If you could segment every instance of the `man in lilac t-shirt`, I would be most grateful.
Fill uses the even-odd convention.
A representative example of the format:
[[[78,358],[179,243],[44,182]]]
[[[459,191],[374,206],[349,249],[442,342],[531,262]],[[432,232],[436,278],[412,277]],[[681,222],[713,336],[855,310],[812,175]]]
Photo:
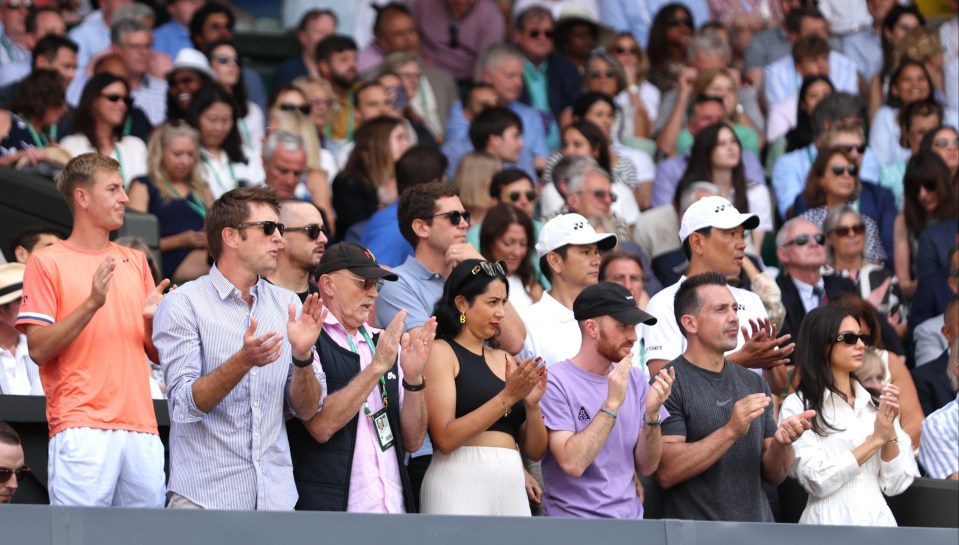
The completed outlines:
[[[542,463],[545,486],[545,511],[548,516],[641,519],[644,511],[634,483],[634,474],[650,475],[658,466],[662,450],[660,422],[669,415],[662,406],[670,393],[675,374],[661,371],[649,386],[641,369],[631,367],[631,351],[636,341],[635,326],[640,323],[653,326],[657,319],[638,308],[636,300],[624,286],[610,282],[601,282],[583,290],[574,302],[573,311],[582,335],[581,350],[573,357],[550,367],[548,387],[540,404],[549,436],[549,448]]]

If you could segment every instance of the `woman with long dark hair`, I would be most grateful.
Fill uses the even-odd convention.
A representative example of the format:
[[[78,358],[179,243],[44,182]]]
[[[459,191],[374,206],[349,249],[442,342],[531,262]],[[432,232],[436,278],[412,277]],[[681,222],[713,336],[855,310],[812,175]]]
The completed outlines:
[[[265,118],[263,110],[254,102],[248,99],[246,87],[243,77],[243,69],[242,60],[232,40],[218,40],[208,46],[207,55],[216,81],[232,94],[236,106],[239,132],[245,146],[254,151],[253,157],[259,156],[265,132]]]
[[[261,161],[250,159],[245,150],[237,126],[239,120],[235,100],[227,90],[217,83],[211,82],[201,88],[193,98],[187,113],[187,121],[200,133],[200,159],[204,167],[204,177],[215,199],[234,188],[258,182],[264,178]]]
[[[32,72],[17,86],[12,99],[8,103],[5,110],[0,110],[0,165],[13,166],[26,156],[32,163],[46,159],[44,147],[57,142],[57,124],[69,108],[65,98],[66,86],[62,76],[57,71],[40,69]]]
[[[805,524],[896,526],[896,521],[884,498],[902,493],[912,482],[917,472],[912,456],[912,440],[899,424],[899,388],[892,384],[884,384],[881,391],[867,391],[853,373],[861,366],[868,335],[863,334],[859,321],[850,310],[840,305],[833,304],[811,310],[805,317],[800,328],[794,358],[800,376],[797,391],[786,398],[780,412],[780,420],[814,409],[811,433],[804,433],[793,445],[796,459],[789,473],[808,491],[809,498],[799,522]]]
[[[429,418],[428,429],[435,450],[421,489],[421,512],[439,514],[531,516],[525,488],[524,468],[520,453],[533,460],[541,459],[547,447],[547,435],[539,405],[547,383],[547,373],[539,358],[517,363],[510,354],[496,348],[495,339],[509,294],[508,273],[501,263],[470,259],[457,264],[445,282],[443,293],[433,309],[437,322],[436,339],[423,372],[427,382],[426,399]]]
[[[907,58],[903,60],[891,74],[886,102],[878,108],[870,123],[869,144],[881,164],[907,160],[912,152],[904,146],[899,121],[900,113],[906,105],[915,102],[934,99],[934,89],[932,79],[926,66],[921,62]]]
[[[533,263],[535,237],[532,220],[524,211],[511,203],[503,202],[488,211],[480,229],[480,253],[492,262],[503,261],[509,273],[508,279],[512,296],[510,300],[516,308],[523,308],[539,300],[544,290],[542,285],[537,281]]]
[[[657,12],[650,27],[647,51],[651,64],[649,79],[662,93],[666,93],[675,86],[686,59],[687,49],[692,38],[695,26],[692,14],[685,5],[678,3],[672,3],[664,6]]]

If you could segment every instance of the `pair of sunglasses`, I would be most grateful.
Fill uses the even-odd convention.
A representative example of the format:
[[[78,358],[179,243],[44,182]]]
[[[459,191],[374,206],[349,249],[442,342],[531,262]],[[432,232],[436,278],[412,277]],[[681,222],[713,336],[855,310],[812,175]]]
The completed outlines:
[[[498,275],[503,276],[508,276],[508,271],[506,263],[503,261],[490,262],[486,261],[482,261],[472,269],[471,274],[476,275],[482,273],[486,274],[487,276],[494,277]]]
[[[635,56],[639,56],[640,52],[639,47],[616,47],[611,50],[614,55],[621,55],[630,54]]]
[[[862,235],[865,231],[865,225],[861,223],[851,226],[839,226],[833,229],[831,232],[841,237],[844,237],[856,235]]]
[[[591,78],[598,78],[602,77],[611,78],[615,77],[616,73],[612,68],[609,68],[604,71],[596,70],[592,70],[590,73]]]
[[[287,233],[287,232],[304,231],[310,240],[317,240],[321,233],[329,237],[329,230],[325,225],[321,226],[317,224],[310,224],[310,225],[299,227],[288,227],[284,226],[282,232]]]
[[[349,279],[353,281],[361,283],[361,287],[364,292],[367,292],[375,286],[377,292],[379,292],[384,282],[384,280],[380,278],[360,278],[344,274],[339,276],[341,276]]]
[[[471,220],[471,216],[470,212],[466,211],[451,211],[432,215],[432,218],[443,216],[447,217],[447,218],[453,226],[458,226],[462,220],[466,221],[467,225],[469,225]]]
[[[252,227],[261,226],[264,235],[271,236],[278,230],[281,236],[286,230],[286,228],[284,224],[272,221],[260,221],[256,222],[251,222],[243,223],[233,226],[237,229],[242,229]]]
[[[785,243],[784,246],[796,245],[797,246],[804,246],[810,242],[811,240],[817,242],[815,243],[821,246],[824,245],[825,239],[824,234],[816,234],[812,235],[806,234],[802,234],[804,235],[799,235],[793,239]]]
[[[537,199],[537,194],[535,190],[529,190],[524,192],[518,191],[512,191],[508,193],[508,197],[510,201],[514,202],[518,202],[520,199],[520,197],[525,195],[526,199],[531,202]]]
[[[594,198],[602,200],[608,197],[612,203],[617,202],[619,196],[611,191],[607,191],[598,189],[587,193],[594,197]]]
[[[835,175],[839,176],[847,173],[851,176],[856,176],[858,169],[856,165],[852,164],[849,164],[845,166],[838,165],[834,165],[830,167],[830,171]]]
[[[955,147],[959,148],[959,138],[951,139],[943,137],[944,138],[938,138],[933,141],[933,146],[937,149],[946,149],[950,147]]]
[[[310,103],[301,104],[284,103],[279,105],[279,110],[286,112],[294,112],[298,111],[305,115],[309,115],[311,113],[312,107]]]
[[[553,30],[543,30],[535,29],[537,30],[532,30],[528,32],[528,36],[535,39],[540,38],[538,37],[543,36],[548,39],[552,39],[553,35]]]
[[[110,102],[115,103],[122,101],[129,107],[133,104],[133,99],[126,95],[118,94],[110,93],[112,94],[101,94],[100,97],[104,98]]]
[[[869,345],[871,341],[871,335],[865,334],[857,334],[849,332],[845,332],[837,335],[833,342],[838,343],[843,343],[849,345],[856,345],[861,340],[865,345]]]
[[[861,155],[865,153],[866,148],[866,144],[862,144],[856,145],[849,144],[847,145],[841,145],[837,146],[837,148],[847,153],[851,153],[854,151]]]
[[[0,468],[0,484],[5,483],[12,477],[10,476],[16,475],[18,481],[22,479],[32,471],[28,466],[24,466],[17,469],[4,468]]]

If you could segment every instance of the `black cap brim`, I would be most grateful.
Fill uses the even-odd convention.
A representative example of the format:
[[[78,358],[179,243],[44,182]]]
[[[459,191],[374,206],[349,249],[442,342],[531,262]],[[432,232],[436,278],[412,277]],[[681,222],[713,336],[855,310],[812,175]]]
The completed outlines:
[[[630,325],[636,325],[642,323],[646,325],[653,325],[657,323],[657,318],[636,307],[609,314],[612,317],[622,323]]]
[[[365,267],[351,267],[346,269],[364,278],[368,278],[383,279],[389,281],[394,281],[398,280],[398,275],[388,270],[375,266],[369,266]]]

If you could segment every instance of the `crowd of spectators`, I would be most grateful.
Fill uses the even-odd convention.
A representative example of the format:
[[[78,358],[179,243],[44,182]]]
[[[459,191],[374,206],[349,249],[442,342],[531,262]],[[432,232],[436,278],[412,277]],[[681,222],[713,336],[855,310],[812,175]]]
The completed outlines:
[[[791,476],[809,493],[802,524],[896,525],[882,496],[903,493],[918,476],[959,480],[959,4],[942,10],[891,0],[443,0],[284,1],[281,18],[301,49],[279,65],[254,69],[235,33],[249,14],[214,0],[68,2],[0,0],[0,166],[35,174],[35,183],[54,184],[72,212],[72,229],[19,224],[0,261],[0,395],[45,395],[49,437],[48,488],[51,505],[643,518],[643,477],[655,477],[670,519],[780,521],[776,486]],[[16,430],[0,421],[0,503],[9,502],[29,470]],[[138,239],[111,240],[129,210],[156,217],[159,244],[151,250]],[[151,400],[165,398],[171,416],[168,473]]]

